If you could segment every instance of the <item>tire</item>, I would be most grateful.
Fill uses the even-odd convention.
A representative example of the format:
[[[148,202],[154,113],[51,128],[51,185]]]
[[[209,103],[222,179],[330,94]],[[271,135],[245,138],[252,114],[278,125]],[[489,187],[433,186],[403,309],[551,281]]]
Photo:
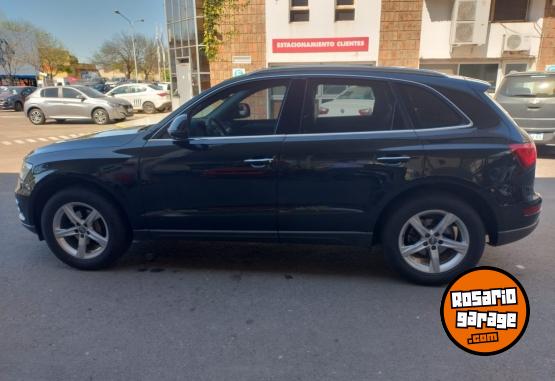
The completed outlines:
[[[14,111],[19,112],[23,111],[23,104],[20,102],[15,102],[14,107]]]
[[[446,283],[462,272],[473,267],[479,262],[484,250],[486,232],[481,218],[472,206],[455,196],[444,193],[428,193],[415,196],[397,205],[389,216],[382,230],[381,237],[383,245],[385,258],[389,265],[410,281],[421,284],[433,285]],[[438,223],[442,221],[454,221],[444,229]],[[437,253],[433,257],[438,258],[437,262],[432,260],[432,252]],[[437,235],[433,234],[437,227]],[[420,228],[415,226],[420,222]],[[401,254],[401,250],[407,254]]]
[[[98,125],[105,125],[109,123],[110,121],[108,113],[104,109],[100,108],[98,108],[92,111],[92,118],[94,122]]]
[[[130,243],[130,233],[125,220],[119,212],[117,207],[103,196],[84,188],[77,187],[67,189],[54,194],[47,202],[41,215],[41,226],[44,237],[51,251],[63,262],[72,267],[83,270],[97,270],[109,267],[126,251]],[[73,219],[69,217],[72,213],[66,213],[67,208],[73,211]],[[87,222],[87,217],[91,218],[91,222]],[[98,214],[92,214],[93,209]],[[80,227],[74,222],[78,221]],[[57,230],[58,236],[54,235]],[[79,244],[83,241],[83,245]]]
[[[28,113],[28,117],[31,122],[32,123],[36,125],[41,125],[45,123],[45,119],[46,119],[44,114],[40,109],[36,108],[31,108]]]
[[[60,124],[65,123],[66,119],[55,119],[56,122]]]
[[[156,112],[156,108],[154,104],[152,102],[146,101],[148,102],[144,102],[142,108],[144,113],[148,114],[152,114]]]

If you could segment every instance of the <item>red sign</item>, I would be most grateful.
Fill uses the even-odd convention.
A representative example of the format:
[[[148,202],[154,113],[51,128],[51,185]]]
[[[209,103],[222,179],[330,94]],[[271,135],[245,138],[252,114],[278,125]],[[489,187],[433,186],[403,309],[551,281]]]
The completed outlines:
[[[287,39],[272,39],[272,53],[303,53],[326,52],[345,52],[368,51],[369,43],[369,37],[346,37],[342,38],[309,38]]]

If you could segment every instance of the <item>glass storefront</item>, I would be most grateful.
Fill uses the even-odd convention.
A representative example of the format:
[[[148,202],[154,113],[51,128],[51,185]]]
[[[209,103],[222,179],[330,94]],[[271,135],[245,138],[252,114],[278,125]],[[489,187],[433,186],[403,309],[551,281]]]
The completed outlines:
[[[180,104],[210,87],[210,70],[208,61],[205,55],[202,43],[203,25],[203,0],[165,0],[165,7],[167,27],[173,95],[179,98]]]

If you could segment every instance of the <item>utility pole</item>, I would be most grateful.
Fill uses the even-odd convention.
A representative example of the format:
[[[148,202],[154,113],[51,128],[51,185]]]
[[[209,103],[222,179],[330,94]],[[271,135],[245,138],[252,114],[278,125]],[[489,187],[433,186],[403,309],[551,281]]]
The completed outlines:
[[[121,16],[125,21],[127,21],[131,29],[132,35],[132,45],[134,61],[135,75],[135,82],[138,82],[138,73],[137,60],[135,42],[135,32],[134,25],[139,22],[144,22],[144,19],[139,19],[132,21],[122,13],[118,10],[114,10],[114,13]]]

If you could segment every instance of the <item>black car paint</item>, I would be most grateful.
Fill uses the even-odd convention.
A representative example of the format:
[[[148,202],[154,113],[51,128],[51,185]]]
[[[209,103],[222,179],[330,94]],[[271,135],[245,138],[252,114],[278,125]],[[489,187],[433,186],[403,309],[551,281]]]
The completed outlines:
[[[148,128],[124,130],[98,134],[37,149],[25,158],[34,167],[27,177],[19,181],[16,194],[24,225],[42,235],[38,227],[41,208],[48,196],[61,187],[82,184],[96,188],[119,205],[126,216],[136,239],[166,237],[283,241],[288,242],[325,242],[368,245],[373,241],[373,232],[378,231],[388,211],[401,198],[416,192],[439,190],[452,192],[472,203],[484,220],[491,244],[504,244],[528,234],[538,222],[538,214],[523,217],[522,208],[541,203],[541,198],[533,190],[534,166],[524,170],[511,152],[509,144],[529,142],[528,136],[517,128],[507,115],[498,110],[499,124],[485,128],[474,125],[451,129],[415,130],[402,110],[404,129],[394,131],[306,135],[298,133],[301,107],[297,98],[304,89],[304,81],[311,77],[356,77],[419,83],[431,87],[438,84],[459,89],[489,102],[482,83],[413,71],[330,68],[317,69],[289,69],[264,71],[224,82],[186,103],[157,125]],[[238,83],[271,79],[277,76],[293,80],[275,136],[192,138],[185,142],[170,139],[165,132],[171,120],[221,90]],[[244,160],[268,160],[267,165],[254,167]]]

